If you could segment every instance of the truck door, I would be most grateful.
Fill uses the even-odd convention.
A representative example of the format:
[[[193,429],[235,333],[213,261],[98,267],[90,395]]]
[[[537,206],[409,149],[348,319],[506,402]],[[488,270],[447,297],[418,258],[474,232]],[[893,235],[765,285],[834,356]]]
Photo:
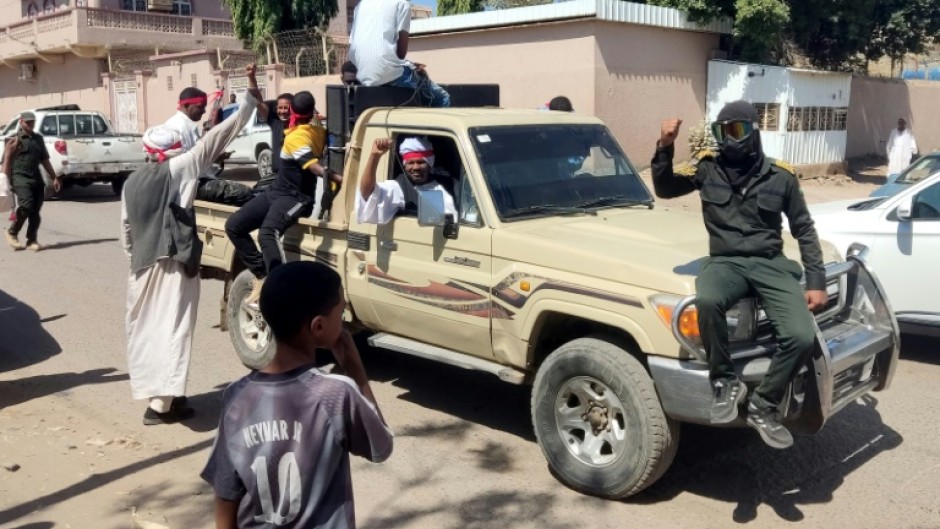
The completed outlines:
[[[350,232],[369,233],[370,242],[363,268],[367,278],[368,299],[364,301],[370,305],[377,329],[464,353],[486,358],[492,358],[490,327],[492,306],[489,286],[491,282],[491,230],[482,222],[473,187],[457,142],[451,135],[428,136],[435,150],[435,170],[449,174],[453,180],[453,192],[459,216],[459,230],[456,239],[445,239],[442,228],[419,226],[415,213],[402,212],[386,225],[376,226],[360,225],[352,214]],[[394,149],[387,155],[389,163],[380,166],[379,182],[392,180],[403,171],[396,148],[409,133],[395,134]]]

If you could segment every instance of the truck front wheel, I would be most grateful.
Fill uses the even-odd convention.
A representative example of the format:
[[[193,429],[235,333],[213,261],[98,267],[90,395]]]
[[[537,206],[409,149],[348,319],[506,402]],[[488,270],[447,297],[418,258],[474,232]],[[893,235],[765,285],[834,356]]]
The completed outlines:
[[[661,407],[651,378],[638,360],[616,345],[598,338],[580,338],[564,344],[549,355],[537,372],[532,393],[531,409],[537,440],[552,470],[563,483],[579,491],[604,498],[619,499],[636,494],[656,481],[669,467],[676,453],[679,433],[678,423],[667,417]]]
[[[274,155],[270,149],[266,148],[257,153],[257,168],[259,176],[259,181],[271,175],[273,163],[273,157]]]
[[[226,315],[230,337],[236,352],[241,362],[250,369],[256,370],[265,366],[273,357],[275,350],[273,335],[261,315],[260,310],[247,306],[244,302],[252,290],[253,274],[248,270],[244,270],[235,278],[230,287],[226,309]]]

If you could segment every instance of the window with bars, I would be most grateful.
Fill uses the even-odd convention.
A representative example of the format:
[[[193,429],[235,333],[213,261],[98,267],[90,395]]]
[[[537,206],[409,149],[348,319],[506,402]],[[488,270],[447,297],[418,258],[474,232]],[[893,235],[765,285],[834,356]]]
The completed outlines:
[[[174,0],[172,9],[170,13],[182,16],[192,16],[192,6],[190,0]]]
[[[758,125],[761,130],[768,131],[779,131],[780,103],[752,103],[758,112]]]
[[[787,131],[794,132],[825,131],[843,131],[847,129],[847,107],[790,107],[787,120]]]
[[[197,76],[196,72],[191,74],[190,86],[193,87],[197,87],[198,83],[197,82]]]
[[[172,76],[167,76],[166,78],[168,91],[173,91],[173,80]]]

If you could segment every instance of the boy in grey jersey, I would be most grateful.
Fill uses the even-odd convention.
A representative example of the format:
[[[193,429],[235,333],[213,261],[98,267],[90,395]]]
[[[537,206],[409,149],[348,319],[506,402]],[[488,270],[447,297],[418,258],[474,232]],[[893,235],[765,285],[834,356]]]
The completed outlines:
[[[298,528],[353,529],[355,521],[349,454],[359,455],[373,462],[383,462],[392,453],[392,436],[378,409],[355,344],[347,331],[343,330],[343,295],[339,274],[323,264],[311,262],[290,262],[274,269],[268,277],[261,292],[260,309],[275,337],[277,351],[270,364],[232,384],[224,392],[222,413],[215,445],[202,477],[214,487],[216,528]],[[329,348],[349,377],[322,373],[313,366],[316,348]]]

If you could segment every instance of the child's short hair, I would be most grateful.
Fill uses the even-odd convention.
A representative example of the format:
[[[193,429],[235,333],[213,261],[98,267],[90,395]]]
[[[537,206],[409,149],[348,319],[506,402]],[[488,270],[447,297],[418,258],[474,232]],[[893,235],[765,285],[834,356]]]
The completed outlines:
[[[304,116],[313,115],[315,108],[315,97],[308,91],[302,91],[295,94],[291,103],[291,105],[295,113]]]
[[[322,263],[309,261],[297,261],[284,264],[275,268],[265,279],[259,301],[261,313],[278,341],[288,341],[292,339],[317,316],[326,316],[343,299],[340,291],[341,279],[338,273]]]

